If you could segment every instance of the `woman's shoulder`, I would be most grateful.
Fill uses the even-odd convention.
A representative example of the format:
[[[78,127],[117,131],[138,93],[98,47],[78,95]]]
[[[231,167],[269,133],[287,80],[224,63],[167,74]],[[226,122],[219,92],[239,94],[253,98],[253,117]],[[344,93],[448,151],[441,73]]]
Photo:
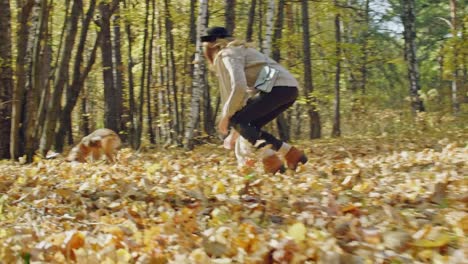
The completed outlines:
[[[246,53],[245,52],[246,48],[243,46],[227,46],[220,50],[219,55],[221,55],[223,57],[242,56]]]

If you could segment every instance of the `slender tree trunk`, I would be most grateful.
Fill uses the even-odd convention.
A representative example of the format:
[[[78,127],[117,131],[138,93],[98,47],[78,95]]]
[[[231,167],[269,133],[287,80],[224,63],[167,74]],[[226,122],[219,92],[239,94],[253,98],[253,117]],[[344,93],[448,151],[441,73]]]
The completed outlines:
[[[270,56],[272,44],[273,28],[273,22],[274,12],[275,0],[268,0],[268,5],[266,13],[266,21],[265,38],[263,42],[263,50],[262,52],[268,56]]]
[[[179,127],[180,121],[179,113],[180,114],[179,108],[178,91],[175,59],[174,50],[174,39],[172,34],[173,24],[172,17],[170,11],[170,5],[169,0],[165,0],[165,15],[166,35],[166,39],[169,50],[168,63],[168,69],[170,73],[170,79],[168,83],[172,89],[167,90],[172,96],[173,105],[174,109],[171,109],[173,115],[172,126],[172,130],[174,133],[173,138],[178,146],[181,144],[181,136],[180,132],[182,128]]]
[[[284,21],[284,12],[285,0],[279,0],[278,2],[278,6],[276,14],[276,19],[274,22],[273,32],[272,47],[270,48],[271,52],[271,56],[275,61],[280,62],[281,58],[280,44],[282,37],[282,33]]]
[[[258,46],[261,52],[264,52],[263,45],[264,41],[263,37],[264,13],[264,4],[263,0],[258,0],[258,35],[257,33],[258,39]]]
[[[460,111],[460,103],[458,99],[458,89],[457,85],[458,77],[458,52],[457,41],[454,41],[453,48],[453,63],[454,67],[452,75],[452,86],[451,84],[452,92],[452,106],[454,114],[458,114]],[[457,12],[456,0],[450,0],[450,12],[451,22],[452,38],[458,39],[457,38],[457,21],[456,10]]]
[[[90,114],[88,102],[89,94],[88,88],[84,87],[83,91],[83,95],[81,98],[81,127],[80,125],[82,135],[89,135],[91,131],[90,126]]]
[[[99,4],[100,17],[99,24],[101,32],[101,54],[103,71],[104,93],[104,104],[105,118],[104,123],[105,127],[115,131],[118,133],[120,130],[120,121],[118,99],[121,95],[119,95],[114,83],[113,68],[113,56],[111,38],[110,21],[112,14],[111,3],[101,2]]]
[[[49,10],[50,8],[46,0],[40,0],[41,9],[39,19],[38,28],[36,32],[35,41],[33,51],[32,78],[32,86],[36,96],[34,96],[35,100],[34,105],[37,106],[37,111],[35,119],[36,121],[34,133],[33,137],[36,142],[42,130],[41,130],[45,120],[46,108],[46,102],[50,101],[49,81],[49,75],[51,66],[49,50],[50,46],[49,45]]]
[[[155,26],[156,28],[155,21],[156,11],[155,0],[152,0],[152,12],[151,27],[151,31],[149,43],[148,65],[147,82],[146,94],[147,104],[147,116],[148,114],[147,123],[148,134],[151,144],[155,144],[156,140],[153,128],[153,115],[151,105],[152,100],[151,93],[151,88],[153,83],[152,79],[153,67],[153,46],[155,31]]]
[[[2,10],[2,14],[0,17],[0,39],[3,39],[0,43],[0,159],[7,159],[10,155],[10,146],[11,120],[13,93],[13,85],[14,87],[13,78],[12,64],[11,21],[10,4],[8,0],[0,0],[0,10]]]
[[[156,131],[158,135],[160,142],[168,141],[168,136],[166,132],[170,129],[166,129],[167,125],[164,114],[166,105],[164,101],[165,95],[164,97],[165,90],[163,89],[165,82],[166,77],[164,73],[164,65],[162,62],[164,61],[163,56],[162,45],[158,44],[156,47],[156,56],[159,61],[156,72],[158,77],[157,78],[157,86],[155,98],[154,102],[155,104],[155,117],[157,121],[157,126]],[[156,34],[158,39],[161,39],[163,34],[162,25],[162,15],[159,15],[158,11],[157,27],[156,28],[157,30]]]
[[[284,21],[284,12],[285,0],[279,0],[275,23],[274,27],[273,40],[272,57],[275,61],[280,62],[281,58],[281,54],[279,44],[282,38],[282,33]],[[275,119],[280,139],[284,141],[290,141],[290,132],[288,123],[284,113],[282,113]]]
[[[416,55],[416,39],[415,16],[415,0],[401,0],[401,4],[403,8],[401,16],[403,23],[404,28],[405,50],[405,59],[407,63],[408,77],[409,82],[410,86],[410,94],[412,110],[415,112],[425,111],[424,105],[419,95],[420,88],[420,77],[418,63]]]
[[[31,163],[34,156],[37,142],[34,140],[36,124],[36,115],[37,111],[36,96],[35,96],[37,92],[34,90],[33,81],[34,49],[36,37],[39,29],[39,18],[41,9],[40,2],[35,1],[33,4],[30,16],[28,22],[31,26],[28,33],[27,44],[27,50],[25,54],[25,59],[24,61],[26,66],[25,70],[24,95],[22,105],[21,130],[22,141],[24,149],[24,153],[26,156],[26,162]]]
[[[125,21],[125,29],[127,37],[127,46],[128,64],[127,68],[128,82],[128,98],[129,110],[128,114],[130,121],[129,135],[130,139],[131,146],[135,149],[139,148],[140,137],[137,132],[137,119],[138,113],[135,117],[136,110],[135,101],[134,85],[133,68],[134,64],[132,54],[133,40],[130,22],[127,18]],[[124,2],[124,7],[126,11],[131,9],[126,2],[130,3],[130,0]]]
[[[84,82],[95,61],[96,53],[100,38],[100,33],[97,37],[88,62],[84,70],[82,69],[85,50],[85,46],[87,42],[89,27],[92,21],[94,14],[96,4],[96,0],[91,0],[89,8],[83,21],[78,45],[73,67],[73,77],[71,85],[69,85],[67,90],[65,104],[61,112],[61,118],[55,140],[56,151],[62,152],[65,138],[65,135],[73,133],[70,129],[72,120],[71,114],[76,104],[84,84]]]
[[[147,51],[148,33],[149,16],[150,10],[150,1],[146,0],[145,3],[146,10],[145,14],[144,27],[143,41],[142,60],[142,69],[140,83],[139,103],[138,112],[138,118],[136,128],[136,133],[135,144],[136,148],[140,148],[142,134],[143,130],[143,117],[145,86],[145,78],[147,69],[147,64],[146,55]]]
[[[122,50],[121,43],[121,26],[120,5],[120,1],[114,1],[115,13],[113,20],[113,29],[114,35],[113,39],[114,69],[114,75],[115,79],[114,82],[116,94],[116,115],[118,116],[120,123],[119,125],[120,131],[126,131],[126,121],[123,114],[124,105],[123,104],[124,99],[123,78],[123,72],[124,70],[121,51]],[[126,141],[126,133],[119,133],[122,138],[122,140]]]
[[[189,43],[196,45],[197,32],[196,13],[196,5],[197,1],[190,1],[190,14],[189,25],[190,29],[189,38]]]
[[[462,66],[461,73],[462,75],[460,84],[462,97],[464,103],[468,103],[468,86],[467,82],[468,78],[468,48],[466,48],[466,44],[468,43],[468,34],[467,29],[465,25],[465,23],[461,23],[460,27],[461,35],[461,43],[464,43],[464,48],[461,49],[461,53]]]
[[[181,135],[185,135],[186,123],[186,114],[187,94],[192,91],[187,91],[190,84],[191,78],[191,74],[193,71],[193,67],[194,55],[193,48],[196,44],[196,1],[190,1],[190,12],[189,27],[190,29],[188,42],[185,49],[184,62],[184,77],[183,86],[181,92],[182,96],[181,105],[180,110],[181,108]]]
[[[225,2],[225,27],[230,34],[233,35],[234,35],[235,27],[236,26],[235,21],[236,0],[224,0]]]
[[[335,40],[336,44],[335,51],[336,66],[335,71],[335,91],[334,112],[334,116],[332,132],[332,137],[337,137],[341,136],[340,119],[340,86],[341,64],[341,25],[340,27],[341,22],[340,15],[339,11],[336,11],[335,18]],[[335,6],[337,6],[337,1],[335,0]]]
[[[370,2],[370,0],[366,0],[365,2],[364,11],[364,32],[361,49],[361,56],[362,56],[360,69],[361,75],[360,89],[363,95],[364,94],[366,93],[366,89],[368,74],[368,44],[369,40],[370,24],[370,16],[369,14],[370,10],[369,6]]]
[[[45,29],[41,25],[41,18],[44,14],[43,10],[47,7],[47,2],[43,3],[36,1],[32,10],[31,23],[31,29],[29,33],[27,46],[26,61],[28,68],[26,72],[25,99],[23,106],[22,131],[24,138],[23,139],[27,163],[32,162],[33,157],[37,148],[36,131],[38,125],[37,118],[37,114],[40,95],[39,87],[35,86],[36,75],[38,75],[39,71],[35,69],[37,64],[41,63],[35,60],[40,58],[40,48],[37,48],[40,42],[42,45],[44,34],[41,32]]]
[[[163,95],[163,102],[164,103],[160,104],[165,106],[165,112],[167,112],[167,116],[165,124],[167,122],[166,131],[167,139],[165,143],[165,146],[172,144],[175,140],[175,131],[173,130],[174,126],[175,118],[173,103],[171,99],[171,77],[170,79],[171,71],[171,65],[170,54],[169,41],[167,37],[170,33],[167,29],[167,23],[165,23],[165,28],[166,36],[165,47],[164,54],[165,52],[164,75],[166,76],[165,81],[163,84],[165,88]]]
[[[77,31],[78,20],[83,7],[82,0],[75,0],[73,4],[70,16],[66,21],[67,25],[67,35],[65,39],[64,46],[62,50],[61,59],[56,72],[52,97],[48,104],[46,118],[40,142],[40,151],[42,155],[45,155],[47,151],[51,148],[52,142],[54,138],[57,121],[60,115],[60,107],[63,90],[68,81],[69,64],[71,57]]]
[[[205,89],[203,91],[203,121],[204,131],[209,135],[213,135],[216,133],[215,126],[215,120],[216,116],[213,112],[213,108],[211,102],[211,88],[209,84],[207,84]]]
[[[25,145],[24,138],[24,127],[21,126],[24,117],[23,112],[23,106],[25,102],[25,96],[27,77],[27,55],[29,51],[27,45],[29,37],[29,33],[31,26],[30,21],[32,9],[34,5],[34,0],[17,0],[17,7],[19,11],[17,17],[19,28],[17,35],[17,52],[15,72],[16,74],[16,84],[13,95],[12,120],[10,142],[10,155],[12,159],[15,159],[23,154]]]
[[[194,67],[192,90],[191,111],[191,117],[186,132],[186,140],[185,147],[188,149],[193,149],[194,146],[193,141],[195,130],[199,123],[200,117],[199,113],[200,107],[200,100],[203,94],[203,90],[206,86],[206,81],[204,73],[205,71],[205,62],[203,57],[202,44],[200,40],[200,36],[205,33],[206,29],[207,11],[208,0],[200,0],[198,16],[197,29],[196,47],[195,58],[196,63]]]
[[[246,41],[250,42],[254,39],[252,37],[253,35],[253,29],[255,18],[255,13],[257,1],[255,0],[251,0],[251,3],[249,11],[247,26],[246,35]]]
[[[304,92],[307,99],[308,105],[308,111],[310,123],[310,135],[309,133],[311,139],[321,137],[321,125],[320,116],[317,110],[316,106],[317,102],[317,98],[312,94],[314,90],[314,85],[313,80],[311,59],[310,42],[309,15],[308,0],[302,0],[302,13],[303,35],[303,49],[304,53],[303,57],[304,71]]]

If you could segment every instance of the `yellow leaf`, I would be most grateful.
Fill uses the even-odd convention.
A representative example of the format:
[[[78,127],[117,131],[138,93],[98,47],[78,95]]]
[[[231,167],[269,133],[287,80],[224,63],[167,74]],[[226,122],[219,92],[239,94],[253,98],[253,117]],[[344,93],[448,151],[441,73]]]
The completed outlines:
[[[460,226],[463,231],[468,233],[468,216],[465,216],[460,222]]]
[[[433,255],[434,255],[432,250],[426,249],[424,250],[423,250],[418,253],[417,252],[417,257],[422,261],[424,261],[428,263],[431,263],[432,258],[433,260]]]
[[[34,155],[33,158],[33,162],[36,163],[40,162],[42,159],[40,156],[36,155]]]
[[[296,243],[298,243],[304,240],[307,232],[307,230],[303,223],[296,223],[294,224],[288,228],[288,235],[294,239]]]
[[[168,221],[171,217],[168,213],[164,212],[163,211],[160,215],[162,219],[164,222]]]
[[[420,247],[426,247],[430,248],[441,247],[446,245],[451,242],[452,238],[449,234],[443,233],[442,233],[435,239],[434,240],[424,239],[417,240],[412,243],[412,245]]]
[[[146,168],[146,170],[148,174],[153,174],[159,170],[161,169],[161,165],[157,163],[155,164],[154,164]]]
[[[132,258],[130,253],[125,249],[121,248],[122,249],[118,249],[116,253],[117,257],[117,263],[129,263],[131,259]]]
[[[215,185],[213,189],[213,193],[216,194],[224,194],[226,192],[225,187],[222,182],[218,181]]]
[[[25,174],[27,175],[25,176],[31,177],[37,175],[37,174],[39,171],[39,169],[37,168],[29,168],[31,169],[27,169]]]
[[[2,238],[7,237],[8,233],[7,230],[3,229],[0,229],[0,238]]]

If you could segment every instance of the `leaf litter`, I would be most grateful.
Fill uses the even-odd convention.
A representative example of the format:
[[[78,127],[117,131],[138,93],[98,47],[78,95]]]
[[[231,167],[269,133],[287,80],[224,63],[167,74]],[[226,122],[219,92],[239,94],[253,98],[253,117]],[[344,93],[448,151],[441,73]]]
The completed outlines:
[[[468,212],[467,204],[468,182],[468,150],[466,133],[458,132],[441,136],[324,140],[300,143],[310,159],[295,172],[290,171],[272,176],[263,173],[260,164],[248,171],[238,170],[234,155],[221,147],[210,145],[201,146],[192,151],[166,149],[152,153],[136,153],[128,149],[120,150],[118,164],[108,165],[102,162],[83,164],[66,163],[59,160],[39,160],[30,165],[19,165],[8,161],[0,162],[0,263],[34,262],[39,263],[308,263],[465,263],[468,256]]]

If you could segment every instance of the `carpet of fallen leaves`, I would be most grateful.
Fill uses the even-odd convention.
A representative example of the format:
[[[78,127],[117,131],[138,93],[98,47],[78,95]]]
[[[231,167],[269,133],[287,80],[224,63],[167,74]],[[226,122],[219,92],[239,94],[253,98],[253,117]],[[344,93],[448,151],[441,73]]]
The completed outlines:
[[[309,162],[294,172],[290,171],[272,176],[264,174],[259,163],[252,171],[238,171],[233,153],[217,145],[207,144],[190,151],[173,148],[136,153],[128,149],[120,150],[118,164],[108,165],[104,162],[81,164],[65,163],[62,159],[48,160],[36,159],[32,165],[21,165],[8,161],[0,162],[0,263],[280,263],[465,263],[468,256],[468,159],[467,132],[460,131],[440,136],[418,135],[413,137],[347,138],[299,143],[309,157]]]

